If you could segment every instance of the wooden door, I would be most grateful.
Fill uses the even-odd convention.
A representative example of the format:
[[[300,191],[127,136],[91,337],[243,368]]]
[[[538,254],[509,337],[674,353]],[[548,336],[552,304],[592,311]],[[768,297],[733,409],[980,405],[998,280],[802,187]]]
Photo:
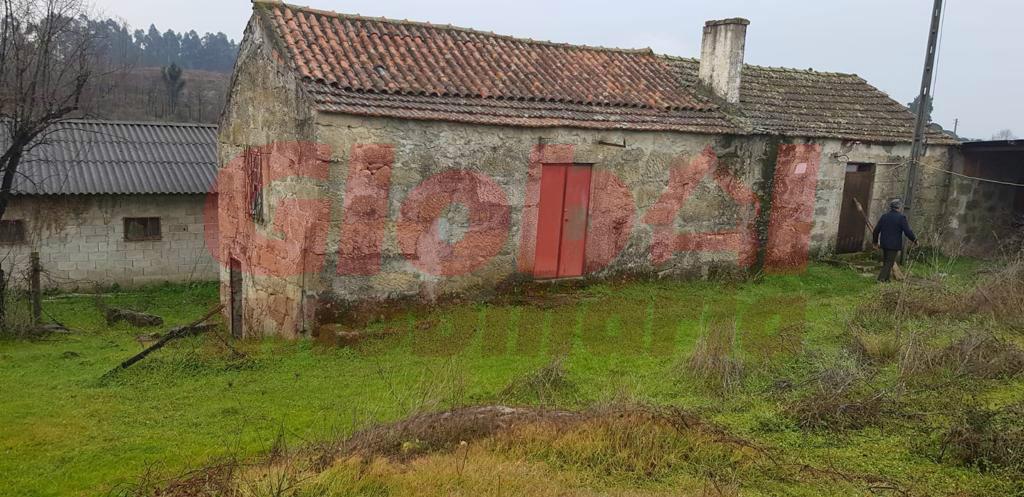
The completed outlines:
[[[855,198],[865,208],[865,215],[870,216],[870,202],[874,176],[874,167],[870,164],[848,164],[845,177],[836,248],[836,253],[850,253],[863,251],[864,247],[866,228],[865,219],[857,208]]]
[[[537,247],[534,266],[534,275],[539,278],[553,278],[582,276],[584,270],[591,176],[591,169],[590,165],[566,164],[543,165],[541,184],[541,190],[537,232]]]
[[[242,287],[241,263],[236,259],[230,259],[229,279],[231,332],[233,337],[238,338],[243,338]]]

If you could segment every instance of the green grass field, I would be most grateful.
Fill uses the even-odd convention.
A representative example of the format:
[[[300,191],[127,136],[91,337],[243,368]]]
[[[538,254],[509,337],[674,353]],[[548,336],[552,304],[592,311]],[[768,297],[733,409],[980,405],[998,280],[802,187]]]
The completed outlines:
[[[238,357],[211,335],[180,340],[114,377],[102,378],[105,372],[141,349],[135,335],[158,330],[106,326],[92,296],[52,296],[43,304],[47,313],[76,332],[37,341],[0,339],[0,494],[15,496],[109,495],[132,487],[145,477],[167,478],[230,457],[253,458],[284,441],[291,446],[342,438],[374,422],[397,420],[414,413],[481,404],[543,405],[571,409],[621,402],[682,407],[742,438],[771,447],[792,461],[853,474],[879,475],[918,495],[1024,495],[1015,464],[965,464],[941,455],[943,437],[965,404],[991,410],[1024,404],[1024,384],[1019,375],[973,375],[947,371],[900,382],[904,336],[924,336],[935,344],[948,343],[964,333],[982,328],[1019,345],[1022,331],[991,316],[885,315],[869,306],[884,291],[873,280],[847,268],[813,264],[804,274],[768,276],[757,282],[640,282],[603,284],[572,291],[555,288],[531,297],[402,313],[370,323],[366,331],[381,335],[354,348],[327,347],[310,340],[269,340],[238,345],[247,357]],[[826,414],[822,426],[810,426],[806,419],[818,419],[792,407],[813,396],[823,370],[837,370],[836,364],[861,370],[863,388],[896,392],[890,408],[837,430]],[[163,315],[169,326],[188,323],[217,302],[217,285],[164,286],[107,295],[106,303]],[[918,279],[955,289],[970,288],[982,263],[965,260],[917,265]],[[689,358],[709,342],[710,330],[724,327],[736,330],[727,354],[737,367],[697,369]],[[640,493],[681,493],[701,496],[700,478],[684,468],[640,485]],[[741,495],[812,494],[819,488],[741,479],[735,483]],[[335,495],[396,495],[402,487],[393,475],[374,491],[347,484],[344,467],[335,470]],[[565,374],[559,385],[539,388],[521,380],[559,357]],[[567,485],[620,488],[637,482],[613,476],[565,480]],[[552,463],[551,458],[523,455],[528,460],[573,476],[585,470]],[[865,360],[849,350],[853,334],[867,340]],[[869,487],[837,483],[830,491],[865,495]],[[502,445],[493,441],[473,464],[493,456]],[[436,494],[458,494],[448,486]]]

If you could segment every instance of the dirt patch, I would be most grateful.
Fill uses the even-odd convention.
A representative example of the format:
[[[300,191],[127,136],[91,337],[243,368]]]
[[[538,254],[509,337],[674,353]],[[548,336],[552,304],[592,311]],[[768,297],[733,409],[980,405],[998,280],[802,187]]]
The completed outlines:
[[[583,415],[569,411],[501,406],[479,406],[437,413],[422,414],[391,424],[374,427],[356,434],[341,445],[337,454],[360,455],[366,457],[380,456],[402,460],[407,460],[426,453],[449,450],[463,442],[470,442],[491,436],[501,431],[525,424],[539,424],[564,425],[580,421]]]

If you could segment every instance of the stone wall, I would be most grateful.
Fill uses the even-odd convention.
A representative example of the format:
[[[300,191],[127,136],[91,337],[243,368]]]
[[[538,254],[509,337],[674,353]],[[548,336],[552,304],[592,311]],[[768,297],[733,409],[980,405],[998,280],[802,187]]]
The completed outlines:
[[[591,230],[607,229],[609,223],[624,227],[624,233],[599,232],[587,242],[588,271],[596,278],[622,273],[656,276],[705,276],[716,268],[754,265],[747,248],[727,243],[716,248],[709,237],[669,248],[668,256],[659,255],[660,210],[670,206],[671,231],[699,236],[740,231],[740,236],[753,236],[762,249],[770,243],[765,232],[771,208],[772,186],[781,167],[777,162],[780,144],[814,149],[814,207],[809,230],[809,252],[829,253],[836,242],[846,165],[849,161],[876,164],[876,180],[868,210],[871,218],[885,212],[889,198],[903,196],[909,145],[876,145],[836,140],[787,140],[762,137],[730,137],[648,132],[608,132],[568,129],[521,129],[321,114],[318,118],[317,142],[331,147],[331,179],[323,193],[334,207],[320,289],[342,300],[387,299],[409,295],[433,296],[494,285],[516,275],[531,273],[536,195],[531,189],[540,175],[537,162],[570,162],[594,164],[595,175],[605,175],[606,181],[594,184],[590,216]],[[402,226],[411,193],[429,179],[450,170],[469,170],[491,179],[506,194],[510,220],[507,240],[484,264],[470,271],[448,274],[417,262],[421,255],[402,246]],[[389,170],[385,221],[379,255],[379,270],[371,274],[347,274],[337,270],[338,258],[346,255],[339,245],[346,237],[345,198],[352,191],[346,184],[362,161],[354,158],[361,144],[385,144],[393,157]],[[922,167],[917,205],[911,217],[927,240],[942,237],[947,176]],[[759,211],[714,177],[723,171],[762,203]],[[672,174],[691,170],[707,151],[716,162],[705,175],[686,178],[678,184]],[[931,147],[923,161],[933,168],[947,168],[949,159],[946,147]],[[447,232],[467,229],[465,214],[438,222]],[[595,261],[592,248],[603,243],[607,250]],[[609,189],[618,194],[602,200],[602,193]],[[664,203],[667,198],[679,194],[675,202]],[[750,225],[754,233],[741,233]]]
[[[218,279],[218,271],[205,242],[204,195],[68,195],[64,196],[19,196],[12,199],[3,219],[8,220],[23,220],[26,232],[26,243],[0,246],[5,258],[3,265],[5,271],[14,271],[14,284],[21,284],[32,252],[39,252],[41,265],[45,272],[42,280],[45,287],[86,290],[109,285],[135,286],[162,282],[209,281]],[[160,217],[162,235],[160,240],[144,241],[126,241],[124,235],[124,217]]]
[[[242,196],[221,199],[219,222],[223,237],[216,257],[221,263],[221,299],[225,306],[225,315],[230,318],[229,262],[234,259],[240,263],[242,272],[243,330],[247,336],[279,334],[289,336],[306,327],[306,318],[312,311],[306,309],[305,276],[301,271],[266,271],[260,268],[284,267],[303,258],[302,251],[283,249],[272,241],[283,237],[282,230],[290,228],[275,221],[276,210],[282,199],[294,195],[297,185],[288,179],[290,169],[297,165],[299,150],[314,137],[311,105],[302,94],[292,71],[279,65],[280,58],[272,41],[265,37],[257,15],[253,17],[247,27],[236,65],[228,100],[219,128],[218,152],[221,169],[218,179],[218,189],[229,189],[232,185],[243,190],[254,181],[262,181],[262,215],[268,222],[255,222],[251,213],[253,199]],[[272,163],[263,160],[272,156],[293,158]],[[257,149],[258,157],[246,157],[246,151]],[[304,236],[291,232],[292,238]],[[257,169],[261,178],[253,177]],[[269,148],[258,148],[272,143]]]
[[[764,262],[764,250],[771,245],[773,183],[780,180],[780,145],[808,150],[813,174],[805,233],[795,228],[786,236],[806,236],[805,255],[830,252],[835,243],[847,162],[875,163],[877,169],[869,216],[881,215],[889,198],[902,195],[908,146],[873,145],[832,140],[787,140],[763,137],[732,137],[650,132],[606,132],[570,129],[523,129],[322,114],[318,115],[312,156],[325,162],[285,180],[269,186],[264,197],[278,236],[291,227],[291,236],[268,237],[279,245],[260,249],[279,259],[251,263],[283,272],[245,277],[260,284],[246,286],[246,322],[254,331],[292,335],[315,324],[316,306],[412,297],[435,298],[454,293],[483,291],[531,274],[536,231],[537,189],[542,163],[593,163],[594,180],[586,254],[588,277],[600,278],[621,274],[655,277],[707,277],[711,272],[747,269]],[[913,217],[920,232],[941,236],[928,226],[941,226],[948,177],[922,170],[919,198]],[[277,212],[277,205],[288,199],[315,199],[318,207]],[[932,147],[924,161],[934,167],[947,167],[947,149]],[[507,215],[507,225],[475,233],[472,226],[494,221]],[[483,220],[472,216],[491,211],[500,213]],[[290,164],[304,163],[293,149]],[[312,222],[323,212],[327,223]]]
[[[812,253],[824,255],[833,252],[837,238],[847,163],[873,164],[875,169],[870,205],[865,206],[869,218],[873,223],[888,210],[888,200],[904,197],[911,144],[875,144],[834,140],[822,140],[822,164],[816,196],[814,223],[811,241]],[[949,193],[950,177],[936,169],[949,169],[955,152],[951,148],[934,146],[928,148],[921,162],[929,167],[920,167],[913,209],[907,212],[911,224],[924,244],[941,245],[951,236],[947,200]],[[870,232],[865,230],[865,241],[870,245]]]
[[[968,179],[962,176],[950,176],[949,214],[950,235],[949,242],[944,248],[951,253],[978,256],[985,256],[1000,252],[1000,245],[1020,233],[1020,217],[1024,215],[1024,191],[1020,188],[1004,184]],[[954,162],[953,171],[966,176],[1007,183],[1024,184],[1024,153],[1017,151],[963,150]]]

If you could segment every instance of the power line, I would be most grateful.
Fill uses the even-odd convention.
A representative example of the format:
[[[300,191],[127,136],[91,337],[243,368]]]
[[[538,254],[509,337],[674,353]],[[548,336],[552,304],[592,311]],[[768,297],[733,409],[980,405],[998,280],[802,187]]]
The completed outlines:
[[[970,180],[1014,187],[1024,187],[1024,184],[1003,181],[997,180],[966,175],[927,164],[919,164],[928,168],[955,176]]]
[[[933,71],[934,72],[931,90],[931,101],[934,103],[937,85],[939,78],[939,69],[941,62],[941,53],[944,37],[944,25],[949,7],[948,7],[950,0],[945,0],[941,16],[939,35],[936,51],[936,59]]]

